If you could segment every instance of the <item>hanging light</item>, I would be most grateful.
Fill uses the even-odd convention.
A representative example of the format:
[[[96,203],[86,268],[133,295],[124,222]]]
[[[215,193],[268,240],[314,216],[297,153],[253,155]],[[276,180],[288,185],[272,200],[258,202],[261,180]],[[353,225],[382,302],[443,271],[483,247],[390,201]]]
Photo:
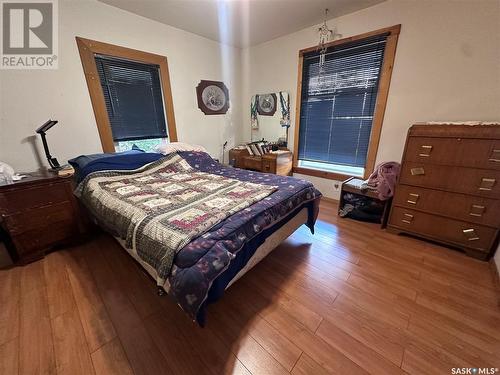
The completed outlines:
[[[334,34],[334,31],[328,28],[327,21],[328,14],[329,10],[327,7],[325,10],[325,16],[324,21],[322,25],[318,30],[319,36],[319,41],[317,49],[320,52],[319,57],[319,68],[318,79],[321,86],[322,77],[324,70],[325,60],[327,49],[327,45],[330,40]]]

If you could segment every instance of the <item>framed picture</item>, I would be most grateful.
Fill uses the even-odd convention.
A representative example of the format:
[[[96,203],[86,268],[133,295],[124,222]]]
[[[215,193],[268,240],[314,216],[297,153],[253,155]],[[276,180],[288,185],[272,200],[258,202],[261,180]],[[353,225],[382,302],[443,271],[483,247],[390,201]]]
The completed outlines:
[[[258,95],[256,100],[257,102],[257,111],[259,115],[268,116],[272,116],[275,114],[277,107],[277,97],[275,93],[271,93],[273,94],[262,94]]]
[[[227,88],[223,82],[215,81],[201,80],[196,88],[198,104],[198,107],[204,114],[209,115],[226,114],[229,108],[229,93]]]

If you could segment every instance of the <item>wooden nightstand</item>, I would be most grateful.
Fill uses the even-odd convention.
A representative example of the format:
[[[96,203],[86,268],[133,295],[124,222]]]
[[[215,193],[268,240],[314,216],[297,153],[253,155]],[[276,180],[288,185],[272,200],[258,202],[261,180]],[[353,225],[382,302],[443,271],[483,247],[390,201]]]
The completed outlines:
[[[53,174],[46,174],[32,173],[26,178],[11,184],[0,186],[0,224],[8,235],[10,244],[10,252],[14,262],[24,264],[43,257],[46,251],[57,245],[67,243],[79,237],[84,228],[79,212],[78,204],[73,195],[72,177],[59,177]]]

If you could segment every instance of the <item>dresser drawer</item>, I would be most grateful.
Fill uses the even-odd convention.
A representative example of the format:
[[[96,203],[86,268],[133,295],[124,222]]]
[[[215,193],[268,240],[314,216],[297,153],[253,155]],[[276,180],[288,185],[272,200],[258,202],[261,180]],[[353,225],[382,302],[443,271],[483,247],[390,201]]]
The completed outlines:
[[[500,200],[486,198],[423,188],[414,186],[402,185],[398,185],[394,197],[393,204],[407,208],[420,210],[462,220],[495,227],[500,227]]]
[[[21,257],[25,257],[26,254],[45,250],[50,248],[56,244],[70,239],[78,233],[73,221],[63,221],[48,225],[43,228],[34,229],[12,237],[17,250]]]
[[[409,137],[406,148],[405,160],[414,162],[453,166],[492,169],[500,169],[500,140],[453,138],[419,137]]]
[[[476,169],[460,167],[454,167],[424,164],[425,163],[404,162],[401,169],[399,183],[401,184],[440,189],[448,191],[476,195],[494,198],[500,198],[500,171],[496,170]]]
[[[247,156],[248,157],[244,157],[244,163],[245,169],[255,170],[256,171],[260,171],[262,167],[262,161],[261,157],[257,157]]]
[[[274,164],[271,160],[267,160],[263,158],[262,163],[262,167],[261,171],[265,173],[275,173],[274,167],[273,169]]]
[[[43,227],[47,227],[51,224],[63,221],[72,222],[70,221],[75,221],[74,216],[73,208],[70,202],[66,201],[61,203],[45,207],[27,210],[19,213],[4,217],[5,224],[11,235],[16,235],[24,232]]]
[[[27,209],[39,207],[66,201],[69,199],[68,184],[66,183],[51,183],[40,186],[9,190],[4,191],[0,193],[0,209],[2,214],[7,215],[26,210]]]
[[[484,252],[489,252],[497,234],[497,230],[493,228],[480,225],[442,217],[396,206],[393,206],[389,221],[389,226],[398,228],[406,232],[442,241],[462,247],[470,248]]]

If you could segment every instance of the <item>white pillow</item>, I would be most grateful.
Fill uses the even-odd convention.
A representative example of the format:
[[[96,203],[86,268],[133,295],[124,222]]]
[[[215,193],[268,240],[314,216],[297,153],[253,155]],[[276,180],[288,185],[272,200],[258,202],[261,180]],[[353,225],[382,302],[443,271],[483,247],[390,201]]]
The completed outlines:
[[[157,146],[155,149],[156,152],[166,155],[177,151],[194,151],[207,152],[205,148],[201,146],[197,145],[192,145],[187,143],[179,142],[172,142],[170,143],[163,143]]]

